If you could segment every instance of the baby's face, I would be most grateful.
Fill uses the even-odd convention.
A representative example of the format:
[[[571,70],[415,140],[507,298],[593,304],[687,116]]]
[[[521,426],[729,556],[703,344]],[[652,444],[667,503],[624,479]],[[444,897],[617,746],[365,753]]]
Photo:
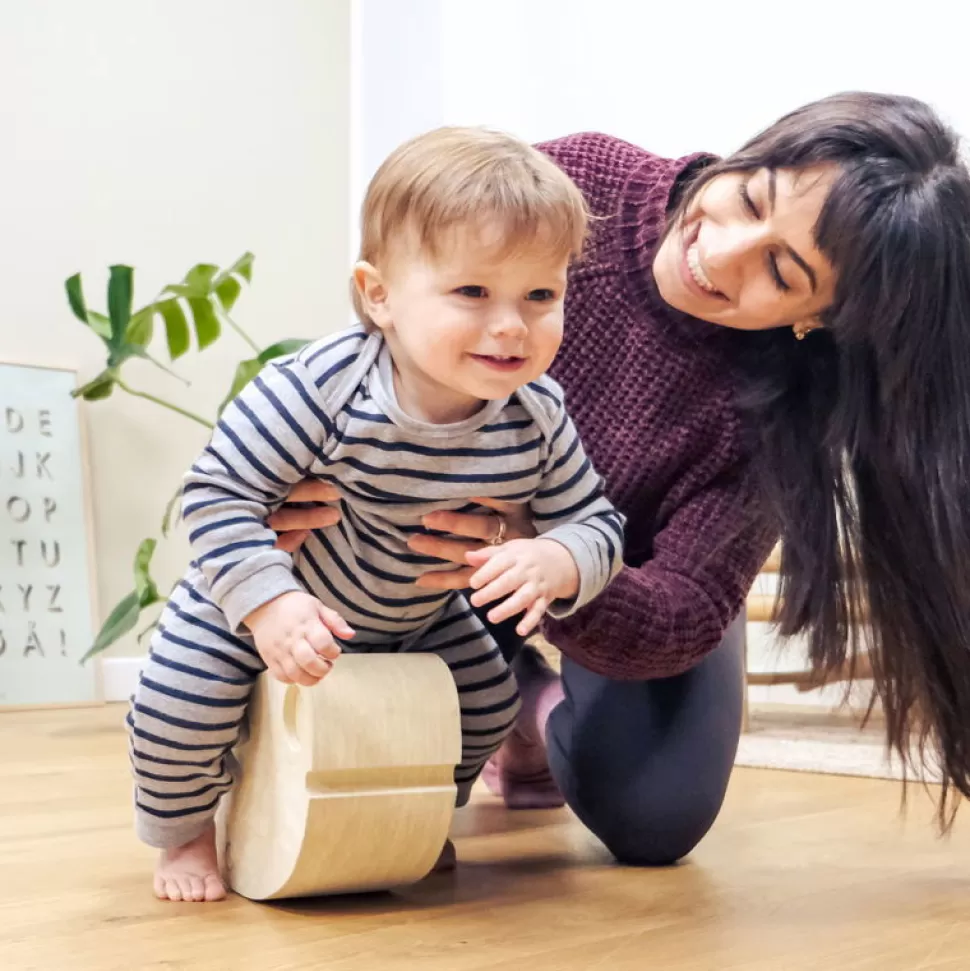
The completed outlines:
[[[419,251],[394,256],[384,275],[386,285],[386,320],[379,323],[388,335],[398,368],[406,378],[410,368],[431,394],[446,394],[454,400],[463,397],[476,402],[504,398],[548,370],[561,344],[568,254],[550,252],[540,239],[533,245],[522,246],[510,255],[498,255],[504,241],[498,231],[454,230],[442,244],[437,259]]]

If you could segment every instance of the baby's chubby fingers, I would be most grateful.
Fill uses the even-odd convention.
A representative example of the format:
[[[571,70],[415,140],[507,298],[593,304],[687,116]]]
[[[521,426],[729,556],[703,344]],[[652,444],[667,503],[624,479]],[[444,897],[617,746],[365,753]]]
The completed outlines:
[[[292,655],[293,660],[299,667],[304,675],[312,679],[309,683],[314,684],[327,675],[332,668],[332,662],[320,654],[307,640],[299,642],[294,648]],[[301,685],[306,681],[300,681]]]
[[[515,565],[515,558],[500,547],[487,547],[482,549],[468,553],[466,559],[473,568],[473,572],[468,580],[468,586],[474,590],[479,590],[492,582]]]
[[[536,599],[525,615],[516,627],[516,633],[523,638],[528,637],[539,625],[548,607],[548,601],[543,597]],[[505,607],[504,603],[501,607]]]
[[[305,640],[313,651],[320,657],[329,661],[337,660],[341,653],[340,646],[335,642],[334,637],[330,630],[322,623],[310,625],[304,634]]]
[[[469,600],[473,606],[479,607],[511,594],[518,590],[523,584],[523,579],[514,568],[510,568],[500,572],[494,579],[486,580],[483,586],[479,587]]]
[[[526,582],[520,586],[507,598],[488,612],[488,619],[491,623],[496,624],[532,609],[535,604],[541,597],[534,583]]]
[[[355,636],[355,632],[338,612],[320,603],[318,609],[319,617],[325,627],[332,635],[345,640],[351,639]]]
[[[312,675],[303,669],[294,656],[293,652],[297,647],[293,647],[292,652],[280,660],[279,667],[283,676],[277,675],[278,679],[288,684],[295,684],[309,687],[319,682],[319,677]]]

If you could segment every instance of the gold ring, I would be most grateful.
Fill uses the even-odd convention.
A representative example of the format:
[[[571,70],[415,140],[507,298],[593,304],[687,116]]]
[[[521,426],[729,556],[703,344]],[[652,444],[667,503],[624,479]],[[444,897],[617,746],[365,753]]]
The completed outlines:
[[[504,542],[507,530],[507,526],[504,517],[500,516],[495,517],[498,523],[498,528],[495,536],[487,541],[489,546],[496,546],[500,545]]]

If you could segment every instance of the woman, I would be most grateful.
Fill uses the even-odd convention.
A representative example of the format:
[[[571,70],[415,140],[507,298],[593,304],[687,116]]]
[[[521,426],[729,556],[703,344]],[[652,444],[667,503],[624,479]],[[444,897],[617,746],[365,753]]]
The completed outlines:
[[[939,817],[948,824],[957,793],[970,794],[970,586],[963,578],[970,555],[970,516],[963,494],[970,471],[970,180],[953,135],[926,105],[908,98],[854,92],[825,99],[786,116],[724,161],[704,154],[671,161],[602,134],[572,136],[541,146],[578,182],[596,219],[587,253],[570,277],[564,345],[552,373],[565,387],[571,413],[610,497],[628,518],[625,569],[601,598],[565,622],[548,621],[544,632],[564,655],[561,682],[530,649],[514,661],[525,703],[517,731],[490,770],[488,781],[514,806],[567,803],[622,863],[664,864],[686,855],[706,833],[720,809],[738,743],[742,703],[742,625],[737,616],[753,579],[778,535],[783,540],[781,631],[805,634],[819,675],[855,661],[863,620],[875,683],[885,709],[890,744],[906,754],[913,738],[938,757],[945,781]],[[426,523],[439,532],[413,540],[414,550],[462,565],[465,551],[498,534],[496,517],[447,514]],[[283,532],[331,524],[338,511],[282,509],[272,525]],[[468,569],[426,575],[427,586],[465,587]],[[505,508],[505,537],[529,532],[529,522]],[[293,499],[332,500],[328,487],[316,482]],[[521,645],[498,630],[509,656]],[[292,547],[303,539],[298,531],[280,541]]]

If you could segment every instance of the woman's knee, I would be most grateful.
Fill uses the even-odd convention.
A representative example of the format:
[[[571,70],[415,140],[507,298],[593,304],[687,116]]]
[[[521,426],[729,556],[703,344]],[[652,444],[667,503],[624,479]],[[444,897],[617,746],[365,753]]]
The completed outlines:
[[[546,736],[551,769],[568,803],[580,819],[621,862],[636,865],[666,865],[689,854],[710,829],[720,812],[733,766],[740,729],[741,707],[740,649],[730,639],[695,668],[675,678],[643,682],[616,682],[591,673],[568,661],[562,662],[566,700],[550,715]]]
[[[713,826],[723,804],[724,790],[709,786],[676,792],[649,792],[606,790],[590,793],[573,793],[570,806],[584,824],[607,848],[619,863],[635,866],[664,866],[673,864],[689,855]]]
[[[634,807],[632,812],[621,812],[610,822],[609,831],[604,834],[603,842],[619,862],[629,865],[644,866],[664,866],[673,864],[689,855],[711,829],[720,809],[722,799],[711,799],[651,808],[645,815]]]

